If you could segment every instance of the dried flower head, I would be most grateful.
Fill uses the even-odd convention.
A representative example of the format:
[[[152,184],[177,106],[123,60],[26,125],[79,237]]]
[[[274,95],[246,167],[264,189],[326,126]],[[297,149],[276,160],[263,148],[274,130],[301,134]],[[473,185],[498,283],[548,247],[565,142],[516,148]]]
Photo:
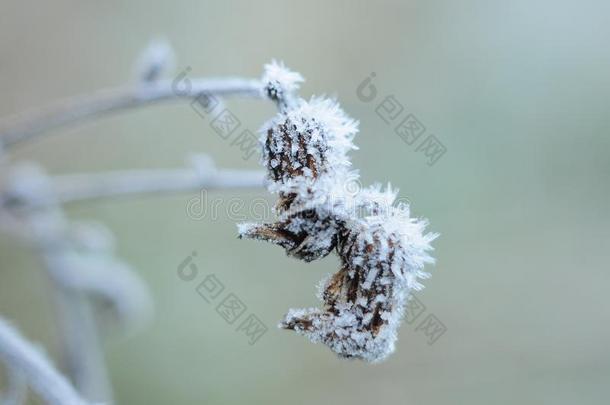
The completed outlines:
[[[352,140],[357,131],[357,123],[346,116],[334,101],[323,99],[313,99],[309,101],[298,100],[292,108],[282,111],[262,128],[261,142],[263,151],[262,159],[268,170],[269,191],[280,194],[276,209],[281,218],[274,224],[254,225],[248,228],[242,228],[242,235],[271,241],[285,248],[289,254],[306,261],[310,261],[327,255],[336,246],[336,235],[340,228],[340,222],[347,216],[341,216],[334,212],[334,205],[328,198],[332,196],[340,197],[335,190],[340,190],[350,173],[347,152],[355,147]]]
[[[382,360],[394,350],[397,329],[403,314],[403,309],[410,290],[422,288],[417,279],[429,277],[423,270],[424,264],[433,262],[432,258],[427,254],[433,234],[423,235],[424,223],[409,219],[407,207],[391,208],[387,213],[358,220],[345,227],[340,236],[337,249],[341,262],[341,269],[321,284],[320,296],[324,303],[324,309],[291,310],[282,322],[281,327],[294,330],[316,342],[323,342],[342,357],[353,357],[371,361]]]
[[[290,310],[279,326],[306,336],[313,342],[322,342],[342,357],[378,361],[383,359],[393,351],[398,328],[409,292],[423,288],[418,280],[428,277],[423,265],[434,262],[428,253],[436,234],[424,234],[426,222],[411,218],[407,204],[394,204],[397,192],[390,187],[384,190],[378,184],[364,189],[350,190],[349,183],[360,178],[352,168],[347,153],[355,148],[352,140],[357,132],[357,122],[348,117],[332,99],[314,98],[308,101],[293,98],[296,74],[287,73],[283,65],[269,64],[263,78],[267,94],[280,105],[280,113],[264,126],[261,132],[262,162],[268,170],[269,191],[279,195],[276,210],[279,216],[277,222],[266,224],[241,224],[239,230],[240,236],[269,241],[283,247],[289,255],[307,261],[318,259],[335,250],[341,261],[341,269],[322,284],[320,292],[323,308]],[[283,97],[292,98],[288,103]]]

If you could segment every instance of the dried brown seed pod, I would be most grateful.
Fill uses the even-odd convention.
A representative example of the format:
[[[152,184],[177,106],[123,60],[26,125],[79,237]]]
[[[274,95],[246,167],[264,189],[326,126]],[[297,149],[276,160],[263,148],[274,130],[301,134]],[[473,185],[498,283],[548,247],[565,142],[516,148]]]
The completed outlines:
[[[245,224],[240,227],[240,237],[244,237],[268,241],[283,247],[288,255],[308,262],[328,255],[336,246],[338,233],[341,229],[341,224],[329,213],[321,210],[309,209],[288,215],[284,220],[269,224]]]
[[[338,197],[344,193],[342,189],[345,183],[341,180],[355,176],[349,169],[349,161],[346,156],[348,150],[355,148],[351,140],[356,131],[356,123],[345,115],[333,100],[313,99],[308,102],[300,99],[293,107],[281,112],[264,127],[261,137],[263,163],[267,168],[271,191],[279,194],[276,211],[281,216],[276,223],[242,226],[239,236],[270,241],[285,248],[288,254],[308,262],[328,255],[336,245],[337,233],[345,216]]]
[[[335,249],[341,260],[341,269],[322,284],[320,292],[323,308],[290,310],[279,326],[306,336],[314,342],[323,342],[341,357],[380,361],[393,351],[399,324],[410,290],[422,288],[417,280],[429,276],[423,270],[424,264],[434,262],[428,253],[436,234],[424,234],[426,222],[411,219],[407,205],[393,205],[396,195],[393,190],[382,191],[379,186],[350,192],[348,183],[358,178],[358,173],[351,170],[347,153],[356,147],[351,143],[357,131],[357,123],[346,116],[334,101],[325,99],[302,100],[289,97],[291,85],[282,82],[291,76],[275,66],[265,75],[267,95],[278,102],[281,112],[263,128],[261,136],[262,161],[268,170],[269,190],[280,195],[276,207],[279,218],[274,224],[240,224],[240,236],[269,241],[283,247],[289,255],[307,261],[324,257]]]
[[[432,261],[426,252],[434,235],[425,236],[419,239],[410,239],[404,230],[393,229],[392,221],[404,222],[404,215],[393,208],[389,214],[378,217],[367,218],[351,229],[344,230],[339,238],[337,253],[341,259],[341,269],[322,284],[320,294],[324,304],[323,309],[291,310],[279,327],[294,330],[315,342],[322,342],[342,357],[378,361],[383,359],[393,351],[398,329],[408,295],[410,290],[421,288],[416,279],[428,277],[423,271],[423,264]],[[422,223],[407,221],[411,228],[422,229]]]

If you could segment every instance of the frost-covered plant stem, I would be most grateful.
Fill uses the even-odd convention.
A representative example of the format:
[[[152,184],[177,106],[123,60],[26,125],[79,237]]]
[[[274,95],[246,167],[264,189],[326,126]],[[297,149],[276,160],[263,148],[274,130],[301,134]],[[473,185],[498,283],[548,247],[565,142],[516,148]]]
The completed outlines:
[[[78,392],[89,401],[109,404],[113,404],[113,394],[101,344],[100,337],[94,315],[92,305],[84,294],[65,285],[60,274],[64,270],[61,266],[61,259],[57,259],[58,252],[51,252],[44,246],[39,246],[39,253],[52,283],[60,337],[64,365]]]
[[[55,105],[17,117],[11,118],[0,123],[0,152],[3,148],[7,150],[34,137],[41,135],[53,129],[89,119],[95,118],[133,108],[166,101],[174,101],[182,99],[190,100],[202,94],[221,96],[233,96],[260,97],[260,80],[237,78],[199,79],[194,78],[179,84],[174,80],[163,80],[151,82],[143,82],[136,85],[115,89],[103,90],[90,95],[82,96],[61,101]]]
[[[60,203],[66,203],[87,200],[120,197],[132,197],[144,194],[160,194],[183,193],[207,189],[229,189],[262,188],[264,183],[264,172],[259,170],[216,169],[212,164],[202,172],[196,169],[170,169],[132,170],[96,173],[92,174],[73,174],[53,176],[50,180]]]
[[[88,298],[82,292],[84,283],[75,281],[87,277],[89,272],[86,266],[81,266],[79,274],[65,264],[67,259],[76,255],[86,257],[92,253],[78,248],[70,236],[70,224],[63,212],[48,178],[44,172],[33,167],[24,166],[15,169],[15,187],[21,187],[18,191],[12,193],[12,201],[21,205],[11,208],[17,220],[28,230],[31,244],[46,270],[52,288],[60,334],[63,362],[68,374],[80,395],[92,402],[112,403],[112,391],[106,368],[98,331],[92,308]],[[110,266],[107,271],[109,277],[113,277],[113,270]]]
[[[48,403],[54,405],[82,405],[87,404],[63,376],[59,374],[42,353],[22,336],[11,326],[4,319],[0,318],[0,358],[6,365],[9,372],[20,372],[31,388],[43,399]]]

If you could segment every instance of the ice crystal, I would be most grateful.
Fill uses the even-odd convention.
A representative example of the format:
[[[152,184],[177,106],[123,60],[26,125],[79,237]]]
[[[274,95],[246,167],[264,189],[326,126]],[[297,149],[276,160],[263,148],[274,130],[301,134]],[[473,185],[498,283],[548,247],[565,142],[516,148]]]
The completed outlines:
[[[409,293],[422,287],[418,280],[428,278],[423,265],[433,262],[430,242],[438,235],[425,232],[427,221],[411,218],[408,205],[394,203],[398,192],[389,185],[384,191],[379,184],[361,189],[349,184],[359,184],[359,173],[351,168],[348,152],[357,148],[352,141],[358,130],[356,122],[345,114],[336,101],[324,98],[298,99],[292,95],[302,77],[285,69],[283,65],[274,63],[266,66],[263,83],[269,97],[277,101],[281,111],[261,129],[262,164],[268,169],[269,191],[278,194],[277,222],[262,224],[243,224],[239,226],[239,236],[265,240],[283,247],[289,255],[305,261],[315,260],[335,251],[341,262],[340,270],[322,282],[319,295],[324,304],[322,308],[291,309],[279,325],[306,336],[312,341],[324,343],[341,357],[362,359],[374,362],[386,358],[394,349],[398,329]]]

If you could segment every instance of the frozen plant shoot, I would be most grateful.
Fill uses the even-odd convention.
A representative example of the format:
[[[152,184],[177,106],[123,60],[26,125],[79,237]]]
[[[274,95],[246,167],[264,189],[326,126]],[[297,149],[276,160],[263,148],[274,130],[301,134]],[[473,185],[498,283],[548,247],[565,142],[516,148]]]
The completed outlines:
[[[382,360],[393,352],[398,330],[409,293],[422,287],[418,280],[429,277],[423,266],[434,261],[428,252],[432,249],[430,244],[438,235],[425,232],[426,221],[411,218],[407,204],[395,204],[396,192],[388,185],[386,191],[379,185],[354,190],[349,186],[358,181],[359,173],[351,168],[348,152],[356,148],[352,141],[357,132],[357,123],[346,115],[334,100],[322,98],[300,99],[294,94],[303,77],[274,62],[266,66],[263,83],[266,94],[277,103],[280,112],[264,126],[261,132],[262,162],[267,169],[268,190],[278,195],[276,210],[279,218],[276,222],[264,224],[242,224],[239,228],[240,236],[269,241],[283,247],[290,256],[306,261],[322,258],[335,251],[341,262],[340,270],[322,283],[319,294],[324,304],[322,308],[291,309],[279,326],[306,336],[313,342],[322,342],[341,357],[362,359],[373,362]]]

